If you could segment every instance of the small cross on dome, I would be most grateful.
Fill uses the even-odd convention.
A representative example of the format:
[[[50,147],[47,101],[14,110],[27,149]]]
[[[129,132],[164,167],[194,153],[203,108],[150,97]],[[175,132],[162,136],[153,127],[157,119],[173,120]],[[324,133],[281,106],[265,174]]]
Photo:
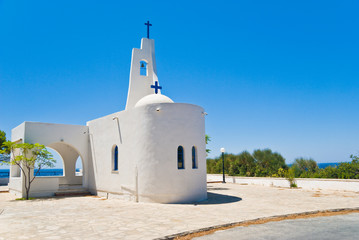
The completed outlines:
[[[162,89],[161,85],[160,87],[157,80],[155,83],[155,85],[150,85],[152,86],[150,87],[155,89],[155,94],[158,94],[158,89]]]

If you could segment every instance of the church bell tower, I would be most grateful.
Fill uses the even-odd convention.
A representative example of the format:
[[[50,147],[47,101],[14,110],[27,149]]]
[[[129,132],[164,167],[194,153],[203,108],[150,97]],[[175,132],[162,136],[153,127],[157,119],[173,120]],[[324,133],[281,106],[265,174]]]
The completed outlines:
[[[149,38],[149,27],[152,25],[148,22],[144,24],[147,25],[147,38],[142,38],[141,43],[141,48],[139,49],[134,48],[132,51],[132,55],[130,75],[129,87],[127,99],[126,110],[133,108],[138,101],[142,98],[150,94],[156,93],[161,93],[158,80],[157,73],[155,57],[155,51],[154,40]]]

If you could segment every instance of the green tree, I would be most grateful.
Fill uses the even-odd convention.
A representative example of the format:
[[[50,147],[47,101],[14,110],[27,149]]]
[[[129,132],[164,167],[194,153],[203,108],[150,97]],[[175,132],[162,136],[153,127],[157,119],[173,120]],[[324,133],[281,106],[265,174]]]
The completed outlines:
[[[4,149],[3,145],[6,141],[6,133],[4,131],[0,130],[0,151],[2,150]],[[5,154],[3,154],[0,152],[0,163],[2,162],[9,161],[9,159],[7,155]]]
[[[287,169],[288,168],[286,164],[285,163],[285,159],[279,153],[275,152],[273,152],[269,149],[265,149],[261,150],[259,149],[254,151],[252,155],[255,159],[256,163],[256,169],[255,176],[261,177],[264,176],[273,176],[273,175],[278,173],[279,168]]]
[[[295,177],[312,177],[319,169],[318,165],[317,164],[313,159],[297,158],[292,166],[293,169],[295,173]]]
[[[314,176],[316,176],[320,178],[338,178],[338,174],[337,167],[328,166],[324,169],[320,169],[317,175],[316,173]]]
[[[227,158],[230,162],[229,170],[228,171],[229,175],[250,176],[254,176],[256,168],[256,165],[254,157],[248,152],[244,151],[238,155],[229,155],[229,158]]]
[[[350,157],[352,160],[352,162],[348,163],[340,163],[337,168],[337,170],[338,178],[345,179],[359,179],[359,157],[357,156],[351,155]]]
[[[205,136],[205,140],[206,146],[211,140],[210,136],[206,134]],[[206,149],[206,152],[207,154],[211,152],[211,150],[210,149]]]
[[[11,155],[10,161],[4,163],[8,163],[12,165],[17,165],[21,170],[24,178],[26,194],[26,199],[29,200],[29,195],[31,184],[34,180],[38,174],[40,170],[44,167],[53,167],[56,161],[50,152],[48,152],[45,146],[37,143],[33,144],[27,143],[17,143],[8,141],[3,144],[4,148],[1,153],[9,156]],[[33,175],[34,170],[35,169],[37,170]]]
[[[6,141],[6,133],[4,131],[0,130],[0,150],[3,149],[3,143],[7,142]]]

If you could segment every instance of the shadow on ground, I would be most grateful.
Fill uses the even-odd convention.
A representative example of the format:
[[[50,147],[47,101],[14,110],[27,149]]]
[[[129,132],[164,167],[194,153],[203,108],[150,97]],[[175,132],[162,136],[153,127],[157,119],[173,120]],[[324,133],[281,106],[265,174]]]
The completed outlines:
[[[229,190],[229,188],[217,187],[208,187],[207,190],[211,190],[209,191],[214,190]]]
[[[207,200],[195,203],[195,205],[207,205],[224,204],[237,202],[242,200],[242,198],[228,195],[221,194],[208,192],[207,194],[208,196]]]

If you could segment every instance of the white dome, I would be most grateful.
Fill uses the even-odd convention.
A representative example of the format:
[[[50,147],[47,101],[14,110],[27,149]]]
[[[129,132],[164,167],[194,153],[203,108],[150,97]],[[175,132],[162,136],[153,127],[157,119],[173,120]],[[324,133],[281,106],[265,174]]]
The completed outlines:
[[[170,98],[164,95],[160,94],[151,94],[142,98],[136,103],[135,107],[143,106],[145,105],[159,103],[175,103]]]

